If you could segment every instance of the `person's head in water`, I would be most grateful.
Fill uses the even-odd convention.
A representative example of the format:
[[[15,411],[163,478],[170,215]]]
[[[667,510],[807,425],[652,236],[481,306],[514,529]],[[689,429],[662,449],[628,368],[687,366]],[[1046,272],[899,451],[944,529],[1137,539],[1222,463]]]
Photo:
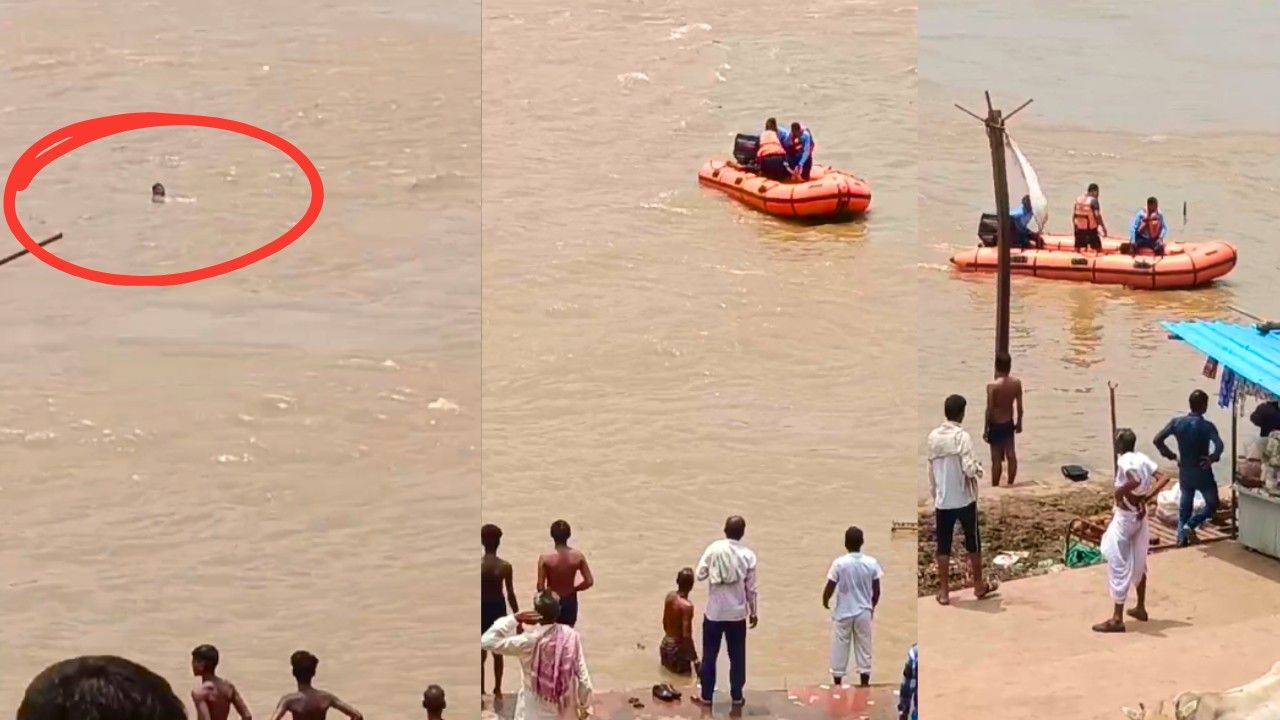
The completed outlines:
[[[799,138],[803,132],[803,128],[799,122],[793,122],[790,127],[791,133],[794,137]]]
[[[1194,390],[1189,397],[1189,408],[1192,413],[1202,415],[1207,411],[1209,399],[1207,394],[1201,390]]]
[[[850,553],[860,552],[864,543],[864,535],[862,530],[856,526],[850,526],[845,533],[845,547]]]
[[[16,714],[16,720],[108,720],[119,718],[134,720],[187,720],[185,708],[166,680],[143,666],[123,658],[111,656],[84,656],[55,663],[36,676],[28,686]]]
[[[953,394],[946,398],[944,402],[944,416],[948,421],[956,423],[961,423],[964,419],[967,402],[963,396],[957,394]]]
[[[317,671],[319,661],[316,656],[304,650],[300,650],[293,653],[290,658],[292,673],[298,683],[305,685],[310,685]]]
[[[499,527],[493,524],[484,524],[481,531],[482,545],[487,554],[496,554],[499,547],[503,533]]]
[[[1099,195],[1100,189],[1097,183],[1090,183],[1087,189],[1087,193],[1090,197],[1097,198]]]
[[[550,526],[550,535],[557,546],[567,545],[571,535],[571,528],[568,522],[563,520],[557,520]]]
[[[1135,451],[1137,439],[1133,430],[1129,428],[1121,428],[1117,430],[1115,438],[1115,448],[1117,452],[1123,454]]]
[[[1029,195],[1024,195],[1021,201],[1021,206],[1025,212],[1029,212],[1032,210],[1031,201]]]
[[[695,580],[694,569],[687,567],[680,569],[676,577],[676,581],[677,589],[683,594],[687,594],[692,590]]]
[[[745,536],[746,523],[745,519],[737,515],[727,518],[724,528],[724,534],[728,539],[740,541]]]
[[[208,644],[204,644],[199,646],[192,651],[192,670],[194,675],[199,676],[211,675],[216,672],[219,661],[219,653],[215,646]]]
[[[423,694],[422,706],[427,710],[429,720],[436,720],[441,717],[447,706],[444,691],[439,685],[433,685],[427,687]]]
[[[153,195],[153,199],[158,198],[164,198],[166,193],[164,186],[158,182],[153,185],[152,189]]]
[[[561,608],[559,596],[552,591],[547,590],[536,595],[533,602],[534,610],[542,620],[542,624],[554,624],[559,617]]]
[[[1158,211],[1159,205],[1157,197],[1152,196],[1147,199],[1146,207],[1149,213],[1154,213]]]
[[[765,130],[777,132],[778,128],[777,122],[775,118],[771,117],[766,120],[765,125]]]
[[[1011,370],[1011,366],[1012,362],[1011,357],[1008,353],[998,353],[995,359],[995,371],[1001,375],[1008,375]]]

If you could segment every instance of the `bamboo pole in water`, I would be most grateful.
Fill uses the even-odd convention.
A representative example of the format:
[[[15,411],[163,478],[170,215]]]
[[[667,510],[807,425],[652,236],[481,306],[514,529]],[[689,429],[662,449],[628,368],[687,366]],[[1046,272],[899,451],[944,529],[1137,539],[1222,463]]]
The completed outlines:
[[[30,253],[30,250],[24,249],[1,259],[0,260],[0,266],[1,266],[20,258]],[[59,233],[38,243],[41,248],[63,238],[63,233]]]

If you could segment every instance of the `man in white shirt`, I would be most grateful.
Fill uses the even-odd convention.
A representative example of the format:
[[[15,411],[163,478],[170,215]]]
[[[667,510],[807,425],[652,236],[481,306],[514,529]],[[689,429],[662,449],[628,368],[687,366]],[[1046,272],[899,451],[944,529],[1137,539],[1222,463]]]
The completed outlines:
[[[972,438],[962,426],[967,402],[961,395],[951,395],[944,402],[945,422],[929,434],[927,443],[929,480],[934,500],[937,537],[937,568],[939,579],[938,604],[948,605],[950,601],[949,577],[950,559],[955,528],[957,522],[964,532],[965,546],[975,583],[974,590],[976,599],[984,599],[996,591],[997,583],[985,579],[982,570],[977,511],[977,486],[984,473],[981,464],[974,456]]]
[[[1127,427],[1116,432],[1115,447],[1119,454],[1114,485],[1114,506],[1113,517],[1101,540],[1100,548],[1108,564],[1108,577],[1110,594],[1114,604],[1112,618],[1092,626],[1094,631],[1104,633],[1125,632],[1124,605],[1131,588],[1136,588],[1137,604],[1128,614],[1141,622],[1148,619],[1146,608],[1146,563],[1150,542],[1147,506],[1171,481],[1158,470],[1157,464],[1145,454],[1135,451],[1136,434]]]
[[[712,543],[706,548],[696,568],[695,577],[699,582],[706,581],[709,586],[702,627],[703,647],[701,670],[701,695],[694,701],[707,707],[712,704],[716,680],[716,666],[722,640],[726,643],[729,659],[731,700],[734,706],[743,706],[746,674],[746,640],[748,628],[755,628],[758,622],[756,575],[757,559],[754,553],[741,542],[745,534],[746,522],[741,516],[732,516],[725,521],[725,538]]]
[[[833,626],[832,632],[831,671],[834,685],[840,686],[847,671],[852,649],[862,687],[869,687],[872,663],[872,631],[874,610],[880,599],[882,568],[874,558],[862,553],[864,534],[860,528],[851,525],[845,532],[845,547],[849,553],[836,559],[829,570],[823,594],[823,608],[831,609],[830,603],[832,596],[836,595],[836,607],[832,610]]]

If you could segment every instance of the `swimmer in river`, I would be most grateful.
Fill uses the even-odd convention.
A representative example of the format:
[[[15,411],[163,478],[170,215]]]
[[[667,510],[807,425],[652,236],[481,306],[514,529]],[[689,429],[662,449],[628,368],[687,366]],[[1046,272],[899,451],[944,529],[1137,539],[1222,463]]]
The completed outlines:
[[[152,202],[160,204],[175,202],[180,203],[194,203],[196,198],[179,195],[168,195],[163,184],[156,182],[152,187]]]
[[[297,682],[298,690],[282,697],[271,720],[281,720],[287,712],[295,720],[324,720],[330,708],[335,709],[354,720],[363,720],[362,714],[332,694],[314,687],[312,683],[319,661],[317,657],[306,651],[296,651],[290,659],[293,674]]]
[[[241,720],[252,720],[251,714],[238,690],[232,683],[216,674],[216,669],[219,662],[219,653],[215,646],[205,644],[192,650],[192,673],[200,679],[200,685],[191,692],[198,720],[227,720],[233,706],[236,710]]]

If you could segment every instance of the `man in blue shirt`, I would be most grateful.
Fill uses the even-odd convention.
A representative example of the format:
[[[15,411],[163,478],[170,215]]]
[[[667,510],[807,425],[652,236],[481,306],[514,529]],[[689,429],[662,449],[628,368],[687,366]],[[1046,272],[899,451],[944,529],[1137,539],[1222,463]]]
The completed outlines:
[[[1034,219],[1034,216],[1029,196],[1024,196],[1021,201],[1020,206],[1011,211],[1010,216],[1014,232],[1011,245],[1025,250],[1032,246],[1043,247],[1043,242],[1039,234],[1031,228],[1031,224]]]
[[[792,169],[793,176],[797,179],[809,181],[813,162],[812,154],[814,147],[812,132],[797,122],[792,122],[789,131],[779,129],[779,137],[788,154],[788,163]]]
[[[1218,462],[1224,449],[1224,444],[1215,425],[1204,417],[1209,401],[1208,395],[1199,389],[1190,394],[1189,403],[1190,414],[1172,419],[1154,438],[1154,444],[1163,457],[1178,463],[1181,495],[1177,536],[1178,546],[1185,546],[1195,535],[1195,530],[1213,517],[1218,507],[1218,487],[1212,471],[1212,464]],[[1205,508],[1201,513],[1193,515],[1195,492],[1204,496]],[[1171,452],[1166,443],[1171,434],[1177,441],[1178,454]]]
[[[1163,215],[1159,212],[1158,199],[1150,196],[1147,201],[1146,209],[1138,211],[1132,224],[1130,238],[1134,254],[1141,249],[1150,249],[1158,256],[1164,255],[1165,238],[1167,234],[1167,227]]]

